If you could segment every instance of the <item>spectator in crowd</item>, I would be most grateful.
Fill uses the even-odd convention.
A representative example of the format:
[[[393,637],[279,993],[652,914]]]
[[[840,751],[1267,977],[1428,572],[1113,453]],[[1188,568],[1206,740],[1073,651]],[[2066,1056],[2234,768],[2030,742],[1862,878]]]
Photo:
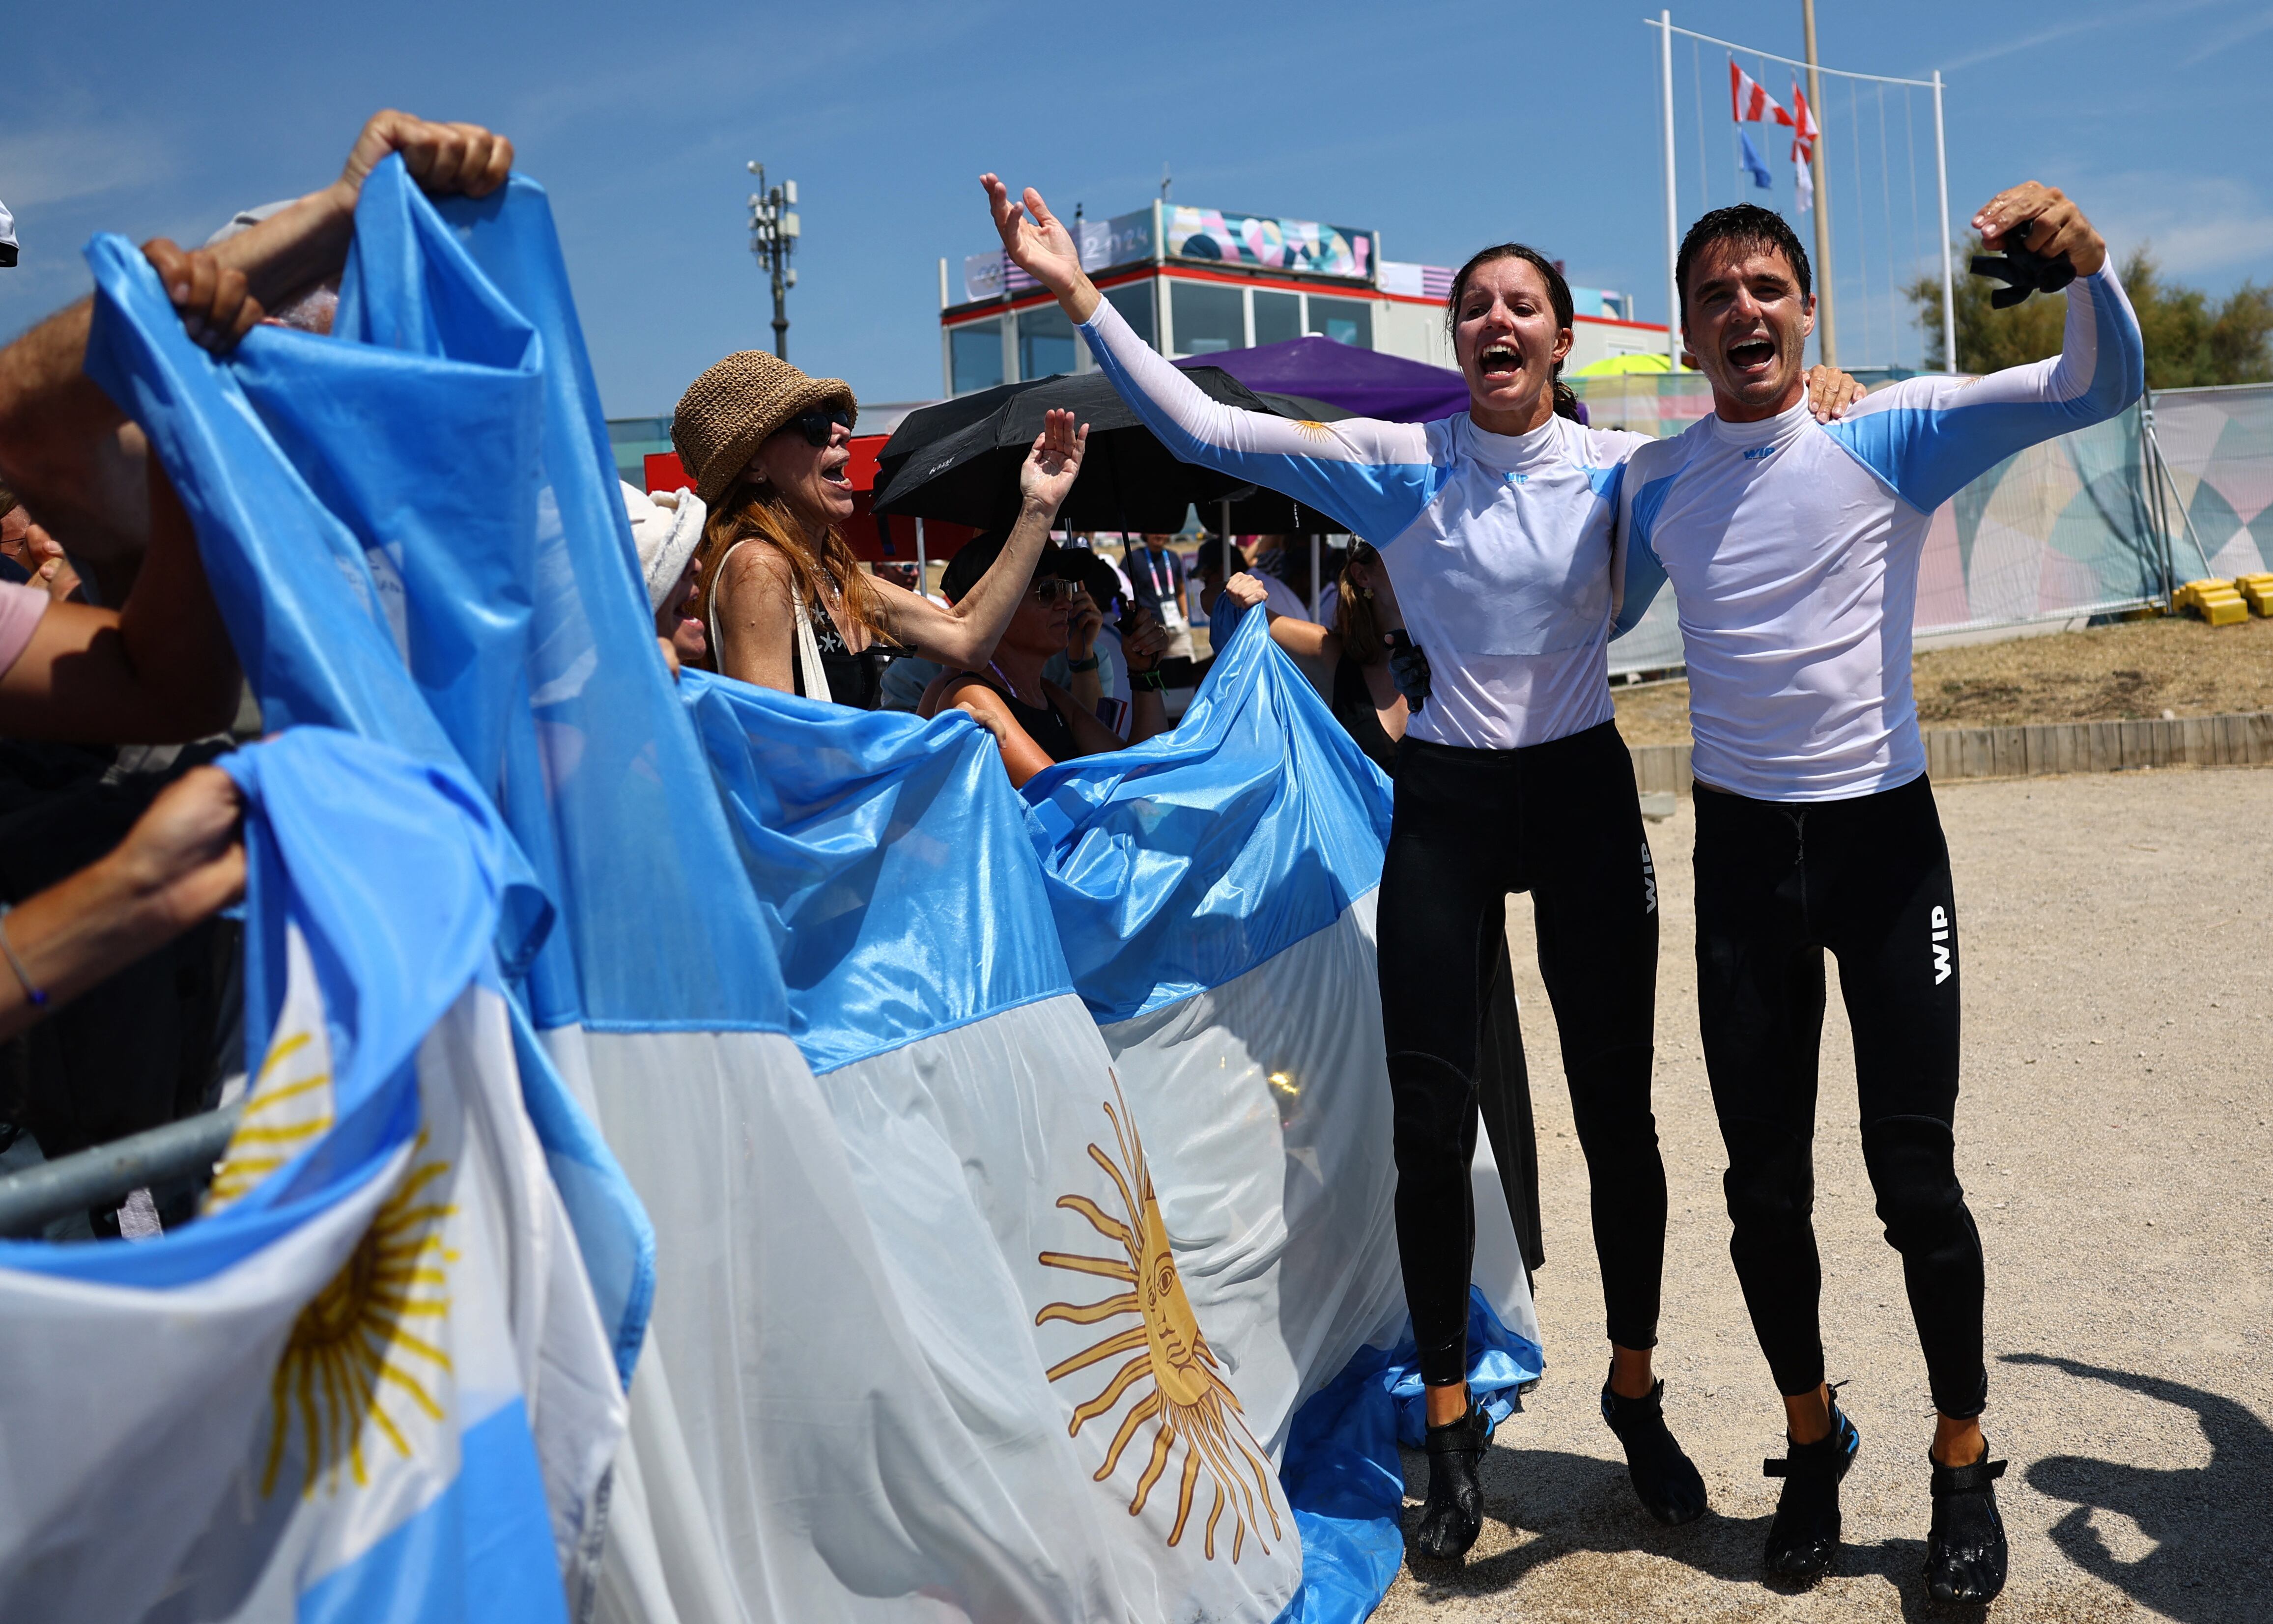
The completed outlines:
[[[1135,604],[1152,614],[1162,625],[1167,638],[1166,657],[1189,660],[1195,654],[1183,595],[1188,573],[1184,558],[1173,549],[1173,536],[1166,534],[1144,534],[1136,545],[1126,549],[1123,565]]]
[[[240,831],[241,799],[233,780],[219,768],[202,765],[164,789],[112,853],[12,908],[0,909],[0,951],[8,969],[0,977],[0,1041],[9,1040],[103,980],[148,955],[242,896],[246,866]]]
[[[691,613],[688,607],[696,587],[696,553],[702,537],[707,509],[691,490],[643,492],[626,483],[620,483],[660,645],[674,676],[684,664],[702,665],[708,652],[707,631],[701,620]]]
[[[42,1154],[57,1156],[208,1105],[224,1074],[241,1067],[236,927],[213,916],[242,891],[238,797],[228,775],[199,764],[225,746],[242,686],[231,646],[206,585],[190,522],[140,433],[83,370],[93,302],[79,301],[0,350],[0,475],[37,514],[8,550],[34,580],[0,585],[0,1146],[30,1128]],[[390,153],[429,191],[484,194],[506,181],[512,146],[487,131],[383,112],[364,125],[338,182],[293,202],[266,207],[211,249],[186,251],[161,238],[143,251],[192,340],[220,353],[277,308],[297,311],[344,266],[362,181]],[[94,603],[70,600],[65,547],[91,579]],[[117,1233],[116,1216],[89,1213],[97,1233]],[[160,1195],[160,1216],[187,1216]]]
[[[57,536],[105,604],[124,604],[149,535],[143,436],[82,369],[92,311],[92,299],[81,299],[0,350],[0,475]],[[323,288],[335,288],[352,237],[354,212],[364,180],[384,157],[400,153],[412,177],[430,192],[486,196],[508,178],[512,143],[477,125],[438,123],[389,109],[366,122],[336,183],[288,204],[247,212],[259,222],[199,252],[186,252],[163,238],[144,247],[193,340],[222,352],[271,311],[301,311]],[[308,324],[327,332],[329,304],[318,299]]]
[[[1001,557],[1001,573],[976,581],[950,609],[862,570],[839,528],[854,509],[845,470],[857,403],[848,383],[814,377],[762,351],[728,355],[691,385],[673,415],[672,439],[708,510],[697,595],[716,670],[759,685],[870,709],[881,707],[887,655],[906,649],[956,667],[983,662],[1002,633],[1061,505],[1077,475],[1086,434],[1068,411],[1052,410],[1020,471],[1020,513]]]
[[[1125,594],[1125,580],[1106,559],[1076,548],[1065,550],[1060,568],[1081,585],[1082,595],[1075,600],[1067,651],[1053,656],[1044,668],[1044,677],[1066,688],[1084,707],[1125,739],[1129,730],[1131,710],[1125,650],[1117,622],[1134,610]]]
[[[1272,602],[1266,580],[1249,572],[1232,576],[1223,589],[1242,612],[1260,606],[1266,611],[1272,640],[1291,656],[1327,700],[1336,718],[1367,756],[1388,775],[1395,776],[1395,743],[1403,737],[1408,716],[1407,700],[1399,691],[1392,673],[1389,634],[1403,627],[1389,580],[1373,547],[1362,541],[1354,543],[1341,575],[1336,624],[1329,629],[1279,610]]]
[[[55,602],[79,595],[82,583],[59,545],[32,517],[5,486],[0,484],[0,580],[39,585]]]
[[[1031,569],[1026,587],[998,643],[971,667],[943,674],[926,690],[919,714],[930,717],[949,707],[962,709],[995,736],[1013,784],[1019,785],[1052,763],[1118,750],[1167,730],[1157,667],[1167,641],[1163,626],[1146,611],[1139,610],[1122,643],[1134,693],[1129,737],[1125,741],[1065,687],[1043,677],[1051,656],[1066,652],[1076,666],[1093,657],[1086,643],[1075,642],[1076,629],[1093,635],[1098,620],[1077,623],[1075,605],[1088,602],[1081,581],[1087,570],[1080,552],[1050,546]],[[945,595],[956,602],[996,572],[1009,550],[1009,537],[998,531],[975,538],[951,560],[941,582]]]

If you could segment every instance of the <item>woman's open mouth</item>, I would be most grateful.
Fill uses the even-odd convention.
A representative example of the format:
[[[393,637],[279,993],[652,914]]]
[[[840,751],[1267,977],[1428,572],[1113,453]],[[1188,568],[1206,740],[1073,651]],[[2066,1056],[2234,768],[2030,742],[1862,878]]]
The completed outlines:
[[[847,471],[849,460],[831,466],[825,466],[821,472],[821,476],[829,483],[851,490],[851,484]]]
[[[1520,353],[1511,344],[1497,342],[1486,347],[1478,355],[1479,372],[1484,378],[1510,378],[1520,372],[1523,363]]]

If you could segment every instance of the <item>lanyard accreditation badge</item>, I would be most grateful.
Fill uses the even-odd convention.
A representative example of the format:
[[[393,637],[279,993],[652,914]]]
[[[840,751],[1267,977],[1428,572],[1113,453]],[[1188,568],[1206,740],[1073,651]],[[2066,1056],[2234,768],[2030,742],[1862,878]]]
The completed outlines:
[[[1188,624],[1174,564],[1170,565],[1164,583],[1157,557],[1147,544],[1142,550],[1150,584],[1154,593],[1157,610],[1164,628],[1172,633],[1184,630]]]

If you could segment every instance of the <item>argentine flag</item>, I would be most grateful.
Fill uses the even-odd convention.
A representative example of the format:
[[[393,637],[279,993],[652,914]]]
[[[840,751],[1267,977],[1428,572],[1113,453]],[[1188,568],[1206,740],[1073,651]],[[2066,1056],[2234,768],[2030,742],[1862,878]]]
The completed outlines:
[[[1174,732],[1132,750],[1048,768],[1024,786],[1061,941],[1149,1141],[1167,1227],[1200,1322],[1234,1357],[1250,1423],[1283,1466],[1305,1543],[1304,1594],[1294,1615],[1311,1620],[1364,1617],[1403,1560],[1395,1436],[1420,1444],[1420,1396],[1396,1247],[1392,1121],[1375,960],[1375,903],[1390,827],[1390,788],[1251,613],[1219,615],[1219,650],[1206,682]],[[1474,1177],[1477,1233],[1470,1331],[1470,1386],[1502,1418],[1542,1367],[1535,1312],[1496,1167],[1481,1136]]]
[[[551,1406],[583,1407],[613,1388],[605,1341],[520,1092],[508,1010],[489,952],[507,885],[504,831],[463,776],[341,733],[304,728],[224,759],[248,800],[248,1051],[261,1054],[237,1128],[198,1222],[137,1246],[0,1245],[0,1352],[12,1373],[0,1403],[0,1619],[553,1620],[568,1613],[532,1418]]]

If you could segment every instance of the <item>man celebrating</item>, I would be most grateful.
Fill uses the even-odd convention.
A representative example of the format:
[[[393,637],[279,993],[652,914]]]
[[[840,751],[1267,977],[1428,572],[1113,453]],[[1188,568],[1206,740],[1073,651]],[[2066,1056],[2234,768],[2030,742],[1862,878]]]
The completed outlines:
[[[1985,1404],[1983,1250],[1954,1171],[1953,1126],[1959,1080],[1960,962],[1951,868],[1925,770],[1910,681],[1917,572],[1932,513],[1965,483],[2022,447],[2115,415],[2143,392],[2142,338],[2097,233],[2063,193],[2032,182],[1999,194],[1973,218],[1988,245],[2071,263],[2062,355],[1982,378],[1905,379],[1822,424],[1807,409],[1802,354],[1815,313],[1807,256],[1781,217],[1749,204],[1709,213],[1689,231],[1676,264],[1686,345],[1713,385],[1715,412],[1680,436],[1638,449],[1622,482],[1619,632],[1632,628],[1663,580],[1676,590],[1692,690],[1700,1020],[1708,1074],[1727,1152],[1732,1254],[1751,1315],[1787,1409],[1789,1450],[1766,1471],[1785,1481],[1766,1549],[1772,1573],[1811,1579],[1828,1570],[1839,1545],[1838,1489],[1860,1440],[1824,1381],[1811,1164],[1826,947],[1837,955],[1855,1048],[1864,1154],[1888,1242],[1899,1251],[1938,1413],[1931,1455],[1927,1589],[1937,1600],[1988,1601],[2004,1586],[2007,1551],[1979,1418]]]

